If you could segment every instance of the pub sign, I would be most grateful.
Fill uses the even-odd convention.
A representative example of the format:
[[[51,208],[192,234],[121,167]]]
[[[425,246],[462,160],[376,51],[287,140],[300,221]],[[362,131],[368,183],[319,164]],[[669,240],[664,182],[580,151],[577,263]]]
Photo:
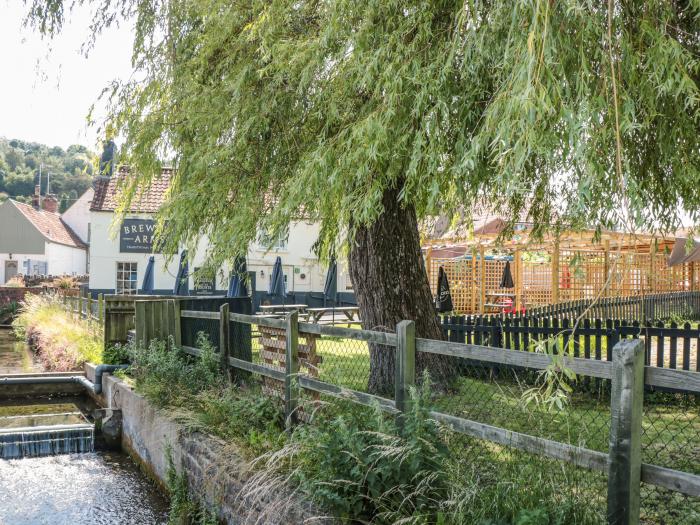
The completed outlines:
[[[195,268],[193,277],[194,291],[194,295],[214,295],[216,291],[216,284],[214,278],[206,277],[200,273],[200,268]]]
[[[120,253],[159,253],[161,252],[154,246],[154,238],[156,227],[156,222],[151,219],[135,219],[124,219],[120,227]]]

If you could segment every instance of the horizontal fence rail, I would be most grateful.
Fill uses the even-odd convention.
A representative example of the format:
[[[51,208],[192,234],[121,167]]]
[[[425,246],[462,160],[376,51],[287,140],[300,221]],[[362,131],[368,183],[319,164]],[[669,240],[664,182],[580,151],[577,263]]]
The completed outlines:
[[[548,343],[556,347],[560,353],[566,351],[577,357],[601,361],[610,361],[612,357],[611,349],[618,341],[626,339],[643,339],[645,346],[646,364],[655,367],[700,371],[700,326],[686,322],[680,325],[673,321],[668,323],[661,322],[649,323],[616,319],[582,319],[577,323],[568,319],[503,316],[485,317],[442,317],[442,331],[448,341],[474,344],[480,344],[507,349],[533,351]]]
[[[430,356],[445,358],[460,371],[466,367],[488,378],[523,371],[536,375],[552,368],[567,369],[578,376],[578,382],[603,381],[609,388],[610,412],[605,427],[610,429],[610,444],[607,453],[597,444],[567,442],[536,435],[527,427],[516,430],[480,420],[479,413],[463,412],[452,414],[439,404],[430,409],[431,418],[468,437],[615,476],[615,486],[608,488],[608,513],[618,512],[635,493],[638,499],[642,483],[700,499],[700,472],[675,469],[688,463],[660,464],[650,452],[642,463],[640,451],[626,448],[639,441],[643,431],[639,414],[643,410],[645,390],[671,391],[673,395],[700,396],[700,374],[697,367],[698,329],[693,327],[583,319],[577,326],[566,318],[446,318],[443,322],[447,342],[416,337],[412,321],[400,322],[392,333],[299,322],[296,312],[281,319],[230,311],[232,303],[224,301],[213,310],[211,305],[168,299],[134,303],[136,341],[145,345],[153,338],[169,339],[191,356],[201,355],[191,331],[199,326],[219,353],[222,372],[239,381],[257,375],[265,393],[276,396],[284,407],[287,428],[308,416],[301,395],[329,396],[396,414],[399,422],[410,406],[409,391],[416,383],[416,365]],[[337,384],[332,375],[319,376],[318,370],[331,355],[313,356],[311,351],[319,341],[358,345],[367,360],[372,349],[388,352],[392,355],[394,399]],[[626,377],[641,394],[619,395],[621,377]],[[106,313],[111,308],[129,310],[116,300],[104,299]],[[639,376],[636,380],[630,373],[633,353]],[[557,339],[553,345],[538,344],[547,338]],[[687,449],[691,466],[695,448]],[[631,495],[620,489],[622,485],[631,487]],[[483,376],[478,374],[467,379],[473,382]]]

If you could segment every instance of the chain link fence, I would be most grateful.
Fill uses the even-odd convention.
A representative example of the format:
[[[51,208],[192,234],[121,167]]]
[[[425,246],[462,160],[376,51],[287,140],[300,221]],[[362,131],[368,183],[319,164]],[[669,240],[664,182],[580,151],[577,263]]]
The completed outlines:
[[[505,497],[535,502],[539,498],[553,498],[563,505],[576,505],[584,522],[604,522],[606,518],[607,476],[605,469],[589,469],[490,439],[487,432],[503,430],[554,443],[577,447],[606,455],[610,445],[611,419],[611,380],[605,377],[569,376],[553,357],[553,366],[520,366],[463,357],[469,352],[455,356],[422,352],[416,352],[416,374],[418,382],[430,380],[430,404],[433,411],[483,425],[485,439],[445,429],[445,438],[456,469],[479,479],[481,489],[494,498],[494,506]],[[320,328],[311,332],[299,332],[299,371],[300,375],[338,388],[331,393],[329,389],[301,389],[299,414],[302,421],[312,421],[314,411],[327,400],[346,397],[349,404],[358,393],[376,394],[388,400],[393,400],[396,347],[362,340],[358,329],[351,338],[339,330]],[[668,391],[647,386],[644,397],[641,440],[642,462],[700,476],[700,403],[698,394]],[[280,374],[276,379],[252,370],[235,370],[235,374],[283,403],[286,341],[284,321],[277,319],[264,326],[241,322],[231,322],[231,355]],[[644,482],[641,488],[641,523],[700,525],[700,499]],[[598,367],[611,366],[607,363],[595,363]],[[249,349],[249,358],[245,359],[245,349]]]

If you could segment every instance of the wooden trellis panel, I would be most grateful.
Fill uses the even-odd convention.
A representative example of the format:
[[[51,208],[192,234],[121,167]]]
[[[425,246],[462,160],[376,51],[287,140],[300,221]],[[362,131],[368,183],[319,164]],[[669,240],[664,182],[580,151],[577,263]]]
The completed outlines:
[[[667,251],[657,250],[652,246],[640,251],[619,250],[606,244],[597,249],[590,247],[579,249],[570,247],[564,248],[541,249],[531,252],[520,250],[520,265],[516,264],[516,251],[511,264],[515,285],[513,292],[518,294],[520,302],[526,309],[541,306],[596,298],[631,297],[660,293],[700,290],[700,263],[690,263],[669,268]],[[493,259],[491,254],[479,249],[487,256],[482,259],[474,248],[471,253],[451,258],[425,257],[431,291],[436,294],[439,266],[444,268],[449,281],[455,313],[466,314],[493,313],[486,305],[493,302],[494,293],[507,292],[499,287],[505,263],[503,258]]]
[[[281,372],[286,372],[286,329],[259,326],[261,347],[260,356],[265,366]],[[314,378],[318,378],[319,372],[319,366],[322,360],[321,356],[317,355],[316,350],[317,335],[300,332],[298,345],[299,373]],[[265,394],[277,397],[282,401],[284,400],[284,382],[268,377],[263,377],[263,390]],[[299,407],[299,420],[307,420],[309,415],[304,413],[303,407]],[[319,400],[319,394],[315,392],[311,394],[313,400]]]

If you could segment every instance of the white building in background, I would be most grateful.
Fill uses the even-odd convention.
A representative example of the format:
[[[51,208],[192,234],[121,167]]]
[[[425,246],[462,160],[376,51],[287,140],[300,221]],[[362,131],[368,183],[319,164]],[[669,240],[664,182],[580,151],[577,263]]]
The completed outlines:
[[[47,195],[42,198],[36,193],[33,198],[33,204],[20,203],[11,199],[7,200],[0,205],[0,284],[4,284],[17,274],[30,275],[84,275],[87,270],[87,246],[71,227],[64,221],[58,211],[58,201],[54,195]]]
[[[81,195],[61,216],[63,222],[69,226],[72,230],[81,240],[84,244],[89,244],[90,240],[90,207],[94,195],[94,191],[91,187]]]
[[[172,294],[178,268],[179,256],[173,256],[168,264],[165,255],[154,252],[152,239],[155,222],[154,216],[165,200],[173,170],[164,169],[161,176],[136,198],[120,224],[115,224],[115,212],[118,206],[120,181],[129,176],[127,169],[122,167],[115,176],[96,179],[89,209],[89,225],[81,230],[88,231],[90,246],[89,266],[90,270],[89,287],[92,293],[135,293],[141,286],[150,255],[155,256],[154,294]],[[256,304],[265,301],[273,266],[277,257],[281,258],[288,291],[296,302],[309,302],[313,296],[318,298],[323,291],[327,269],[313,253],[312,247],[318,236],[319,224],[298,221],[290,224],[288,234],[271,242],[263,236],[248,250],[247,263],[252,288],[256,291]],[[191,275],[189,284],[191,294],[225,294],[228,287],[229,269],[217,272],[215,282],[200,286]],[[338,263],[338,292],[344,300],[354,301],[346,264]],[[206,245],[205,239],[200,242],[200,249],[188,259],[191,273],[203,264]]]

